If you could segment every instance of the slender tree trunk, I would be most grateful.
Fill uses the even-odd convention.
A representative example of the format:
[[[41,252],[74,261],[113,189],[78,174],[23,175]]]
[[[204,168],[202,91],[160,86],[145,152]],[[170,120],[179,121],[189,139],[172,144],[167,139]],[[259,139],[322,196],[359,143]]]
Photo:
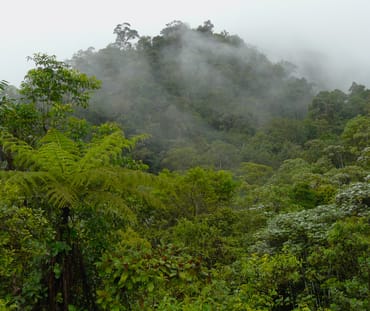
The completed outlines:
[[[56,280],[54,272],[52,268],[53,268],[56,262],[56,257],[52,257],[50,261],[50,265],[49,267],[50,271],[48,273],[48,288],[49,306],[49,310],[52,311],[57,311],[57,305],[56,301],[57,293]]]
[[[0,150],[0,160],[2,161],[6,161],[7,164],[5,169],[8,170],[15,170],[14,161],[11,153],[9,152],[5,152],[1,147]]]
[[[48,281],[49,295],[49,310],[54,311],[68,311],[68,305],[70,304],[71,280],[71,271],[72,273],[71,265],[72,263],[70,254],[68,250],[63,250],[51,258],[50,263],[50,268]],[[70,208],[68,207],[63,207],[59,224],[57,230],[56,241],[60,241],[70,245],[70,234],[68,224],[69,224]],[[54,268],[57,264],[62,272],[58,278],[55,275]]]
[[[62,269],[61,278],[61,286],[63,302],[62,301],[63,311],[68,311],[68,306],[70,303],[70,293],[72,284],[71,283],[71,259],[69,251],[65,251],[61,253],[61,271]],[[70,233],[69,226],[70,208],[65,206],[62,210],[62,220],[60,228],[61,238],[67,245],[71,246]]]
[[[62,251],[51,259],[50,264],[50,269],[48,281],[49,293],[49,310],[54,311],[68,311],[68,306],[75,303],[75,299],[78,295],[78,302],[84,304],[84,307],[92,311],[97,310],[94,297],[88,279],[86,272],[82,253],[77,242],[72,240],[69,226],[70,212],[70,207],[63,207],[60,218],[60,222],[57,231],[56,241],[60,241],[65,243],[72,248],[69,251],[65,250]],[[59,278],[56,278],[53,268],[57,264],[59,265],[61,272]]]

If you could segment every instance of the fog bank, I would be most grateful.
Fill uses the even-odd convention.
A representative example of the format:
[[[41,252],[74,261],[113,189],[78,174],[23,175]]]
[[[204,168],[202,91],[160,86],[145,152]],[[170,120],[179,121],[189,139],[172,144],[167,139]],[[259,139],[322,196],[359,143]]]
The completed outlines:
[[[66,0],[61,3],[43,0],[28,1],[16,0],[2,3],[2,16],[0,23],[2,48],[0,52],[0,79],[5,79],[16,85],[22,80],[25,73],[33,65],[26,62],[26,57],[38,52],[44,52],[57,55],[58,59],[68,59],[79,49],[87,49],[90,45],[99,50],[114,40],[112,32],[116,24],[127,21],[143,35],[155,35],[171,20],[182,20],[194,27],[209,19],[214,23],[217,31],[225,29],[233,34],[237,34],[248,43],[257,47],[274,61],[283,59],[296,63],[298,73],[305,76],[326,88],[339,88],[347,90],[353,81],[369,86],[370,51],[370,20],[367,15],[370,10],[370,2],[363,0],[245,0],[231,0],[227,2],[196,1],[176,2],[165,0],[151,2],[140,0],[133,2],[107,0],[102,3],[95,3],[85,0],[78,1]]]

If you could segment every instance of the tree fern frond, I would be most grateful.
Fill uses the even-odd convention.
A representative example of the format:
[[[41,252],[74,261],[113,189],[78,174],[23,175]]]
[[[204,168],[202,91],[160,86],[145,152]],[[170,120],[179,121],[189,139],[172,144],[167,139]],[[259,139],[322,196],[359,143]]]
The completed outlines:
[[[89,168],[106,166],[116,160],[121,155],[124,148],[129,148],[130,144],[128,140],[124,136],[122,132],[116,131],[109,135],[91,144],[90,147],[82,158],[79,164],[82,170]]]
[[[43,138],[42,138],[39,143],[41,147],[42,146],[51,143],[57,144],[61,150],[64,150],[69,153],[75,155],[79,155],[79,150],[78,146],[74,141],[67,137],[62,133],[55,129],[50,129]]]
[[[0,145],[2,145],[5,152],[12,153],[15,161],[15,165],[19,167],[30,168],[34,168],[39,167],[38,159],[35,156],[35,150],[29,145],[25,142],[15,137],[7,131],[0,131]]]
[[[48,202],[54,206],[58,208],[68,207],[72,208],[76,205],[78,201],[78,197],[76,193],[73,191],[71,187],[61,184],[57,182],[53,182],[55,183],[51,183],[46,187],[48,188],[45,194],[48,199]]]
[[[137,143],[145,140],[149,138],[151,136],[147,134],[139,134],[141,135],[136,135],[127,140],[127,144],[126,148],[131,151],[137,144]]]
[[[119,189],[121,184],[120,177],[118,173],[119,169],[110,167],[100,167],[96,168],[93,168],[82,170],[77,174],[74,174],[70,182],[73,187],[80,189],[83,191],[88,189],[92,190],[97,188],[106,191],[108,190]]]
[[[146,191],[148,187],[151,188],[154,181],[154,176],[144,172],[116,167],[100,167],[96,168],[92,168],[82,171],[78,174],[74,174],[73,178],[70,182],[72,186],[79,188],[83,188],[91,190],[96,189],[100,189],[106,191],[113,191],[122,193],[124,191]]]
[[[38,150],[38,155],[39,159],[43,162],[44,168],[51,172],[56,176],[63,177],[63,175],[68,175],[74,172],[76,163],[78,160],[79,149],[76,143],[55,129],[50,129],[44,137],[40,141],[40,147]]]
[[[166,207],[160,197],[157,196],[154,191],[155,185],[157,182],[156,176],[143,172],[123,169],[121,173],[121,185],[122,189],[121,192],[123,196],[127,196],[135,198],[133,205],[138,200],[148,206],[153,207],[158,210],[166,210]]]
[[[6,180],[6,182],[12,184],[17,185],[22,192],[26,195],[32,195],[40,193],[40,189],[44,189],[45,185],[49,184],[54,181],[53,177],[49,173],[45,172],[34,172],[12,171],[0,171],[0,179]]]
[[[99,210],[103,214],[114,220],[116,219],[120,219],[124,221],[131,224],[136,221],[136,216],[134,212],[128,207],[124,199],[118,194],[113,193],[109,192],[95,191],[89,194],[84,200],[84,204],[91,206]]]
[[[49,142],[49,143],[42,145],[37,152],[40,164],[42,164],[42,169],[46,170],[53,174],[57,178],[67,178],[67,176],[73,173],[76,169],[78,157],[71,153],[63,149],[60,144],[53,142]]]

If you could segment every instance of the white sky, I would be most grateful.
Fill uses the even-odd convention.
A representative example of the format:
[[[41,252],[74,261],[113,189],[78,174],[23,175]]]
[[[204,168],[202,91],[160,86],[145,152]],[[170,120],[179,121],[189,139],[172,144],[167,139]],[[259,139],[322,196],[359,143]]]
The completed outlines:
[[[27,70],[32,67],[32,63],[27,63],[26,57],[38,52],[54,53],[61,60],[69,58],[80,49],[85,49],[91,46],[99,49],[114,41],[113,29],[119,23],[128,22],[143,35],[155,35],[171,21],[178,20],[189,23],[191,27],[195,27],[209,19],[215,24],[217,32],[225,29],[230,33],[239,35],[248,43],[256,46],[274,60],[286,59],[294,62],[307,72],[314,70],[322,73],[321,79],[327,80],[328,87],[348,89],[352,81],[370,85],[370,0],[234,0],[220,1],[182,0],[184,1],[168,0],[145,1],[107,0],[103,1],[83,0],[5,0],[0,2],[0,78],[18,86]]]

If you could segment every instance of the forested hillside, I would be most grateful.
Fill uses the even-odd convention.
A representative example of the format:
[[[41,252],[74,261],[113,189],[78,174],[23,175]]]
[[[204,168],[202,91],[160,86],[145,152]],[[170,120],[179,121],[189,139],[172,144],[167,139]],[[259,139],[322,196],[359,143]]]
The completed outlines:
[[[175,169],[187,169],[195,165],[209,165],[224,169],[235,168],[242,161],[256,160],[260,157],[249,149],[246,145],[253,145],[252,150],[257,148],[252,138],[263,127],[276,118],[283,119],[301,120],[306,116],[308,106],[313,96],[312,87],[305,79],[294,77],[294,65],[287,63],[272,63],[256,49],[247,45],[237,35],[231,35],[225,31],[218,33],[213,33],[213,25],[209,20],[194,30],[180,21],[174,21],[161,31],[160,35],[153,37],[141,36],[127,24],[118,25],[115,29],[116,42],[99,51],[91,49],[78,52],[71,61],[72,65],[82,71],[95,76],[103,82],[103,87],[92,100],[88,119],[94,122],[102,119],[109,120],[113,119],[124,125],[127,133],[150,133],[151,138],[146,141],[145,148],[139,148],[140,156],[156,171],[164,167]],[[267,148],[264,163],[276,165],[289,156],[281,153],[273,154]]]
[[[77,53],[67,62],[58,61],[55,56],[36,54],[30,58],[36,66],[27,73],[19,89],[0,81],[0,310],[184,310],[309,311],[370,310],[370,90],[354,82],[347,92],[336,90],[316,92],[317,87],[296,74],[292,63],[274,63],[239,37],[226,32],[216,33],[210,20],[194,29],[182,22],[176,21],[169,24],[156,37],[141,36],[127,22],[114,28],[117,40],[98,52],[92,48]]]

